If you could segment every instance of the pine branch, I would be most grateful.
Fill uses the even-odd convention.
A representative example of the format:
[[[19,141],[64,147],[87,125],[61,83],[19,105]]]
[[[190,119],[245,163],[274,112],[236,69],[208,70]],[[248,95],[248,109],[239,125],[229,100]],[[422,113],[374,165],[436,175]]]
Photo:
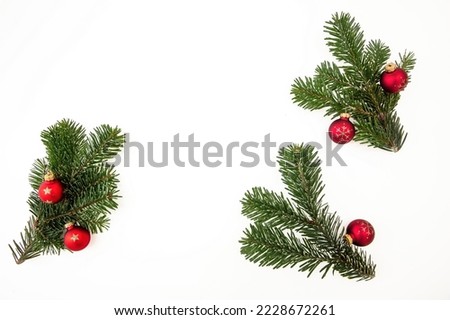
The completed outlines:
[[[328,88],[325,84],[321,82],[316,79],[306,77],[304,80],[300,78],[296,79],[291,92],[294,95],[293,100],[304,108],[311,110],[317,110],[328,107],[334,110],[344,110],[347,106],[342,102],[340,101],[340,97],[333,91]]]
[[[289,199],[286,199],[283,194],[278,194],[264,188],[254,187],[252,190],[247,192],[241,202],[242,204],[242,214],[253,221],[264,224],[270,227],[275,227],[281,229],[279,230],[293,229],[300,224],[304,222],[304,217],[298,214]]]
[[[364,50],[365,64],[365,69],[369,70],[368,75],[369,73],[368,83],[375,83],[379,80],[379,76],[383,70],[384,67],[389,58],[390,58],[391,52],[390,48],[384,44],[381,40],[370,40]]]
[[[325,39],[329,48],[331,53],[335,56],[338,61],[346,62],[347,67],[354,69],[357,74],[364,66],[364,60],[361,54],[365,45],[364,35],[358,23],[349,14],[343,13],[337,13],[332,16],[332,20],[325,23],[324,30],[329,34]]]
[[[100,233],[109,227],[109,214],[118,207],[118,175],[113,167],[105,162],[115,156],[121,149],[125,140],[119,129],[106,125],[101,125],[87,136],[83,127],[71,120],[63,119],[42,132],[41,137],[47,152],[46,158],[36,160],[31,169],[29,179],[32,190],[28,200],[32,217],[22,233],[20,242],[15,241],[10,246],[15,260],[18,264],[42,254],[58,254],[65,249],[62,238],[64,227],[67,222],[72,222],[87,229],[92,233]],[[37,191],[43,180],[44,176],[50,169],[64,185],[64,196],[62,201],[50,205],[41,201]]]
[[[286,148],[282,149],[283,154],[279,159],[280,171],[282,175],[282,180],[286,187],[287,191],[299,208],[313,219],[316,219],[322,207],[322,193],[324,186],[321,181],[321,176],[320,161],[317,156],[317,152],[310,146],[294,146],[291,148]]]
[[[29,177],[29,182],[32,188],[32,189],[37,190],[42,182],[42,178],[49,169],[48,170],[48,165],[46,159],[36,159],[31,170]]]
[[[78,173],[84,168],[89,167],[96,164],[105,162],[107,160],[112,158],[119,153],[125,141],[125,136],[120,134],[120,129],[116,127],[114,128],[108,125],[102,125],[94,129],[94,132],[90,134],[88,142],[86,146],[86,151],[83,157],[81,165],[78,169],[74,174]]]
[[[241,251],[247,258],[251,262],[257,263],[261,266],[271,266],[275,269],[285,267],[292,267],[304,261],[325,260],[319,256],[310,253],[295,235],[291,232],[285,233],[281,230],[275,227],[268,228],[262,223],[250,224],[250,228],[244,231],[244,237],[241,241],[242,245]]]
[[[41,254],[41,249],[37,246],[37,242],[34,241],[35,237],[34,229],[35,219],[32,217],[28,222],[24,230],[20,235],[21,239],[20,243],[13,241],[13,245],[9,244],[9,246],[12,252],[14,260],[17,264],[21,264],[26,260],[37,257]]]
[[[399,66],[407,72],[409,72],[413,70],[416,63],[416,59],[414,53],[405,51],[403,54],[399,54],[400,61],[396,63],[399,65]]]
[[[70,172],[80,160],[80,151],[85,149],[86,145],[86,138],[85,129],[80,125],[69,119],[63,119],[57,123],[41,133],[41,139],[46,148],[48,162],[51,169],[55,172]]]
[[[308,272],[308,277],[319,267],[323,277],[330,271],[337,272],[346,278],[361,280],[369,280],[375,276],[375,266],[370,257],[365,254],[361,249],[356,249],[344,240],[344,228],[340,219],[336,213],[330,213],[327,203],[323,203],[323,196],[324,185],[321,181],[320,161],[313,147],[306,145],[293,145],[280,150],[278,159],[282,180],[291,199],[263,188],[257,187],[246,193],[242,201],[242,214],[254,222],[244,233],[241,243],[241,253],[249,260],[263,266],[270,266],[277,268],[298,266],[299,271]]]
[[[292,98],[294,103],[307,110],[325,109],[325,116],[336,117],[345,112],[351,114],[356,130],[355,140],[370,146],[394,152],[400,150],[406,139],[406,134],[395,111],[400,98],[400,94],[385,93],[379,84],[379,78],[391,54],[390,48],[379,40],[371,40],[366,43],[363,32],[359,24],[347,13],[335,13],[330,21],[325,22],[324,30],[327,34],[325,40],[332,54],[341,65],[331,62],[323,62],[317,66],[314,76],[295,79],[291,89]],[[409,74],[413,69],[416,61],[413,52],[406,52],[399,55],[400,61],[396,63]]]

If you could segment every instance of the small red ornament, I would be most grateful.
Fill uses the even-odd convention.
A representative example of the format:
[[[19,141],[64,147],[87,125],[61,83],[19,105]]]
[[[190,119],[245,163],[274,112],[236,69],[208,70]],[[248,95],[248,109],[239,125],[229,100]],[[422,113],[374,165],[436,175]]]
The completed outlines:
[[[64,243],[67,249],[74,251],[79,251],[85,248],[89,244],[91,236],[88,230],[84,228],[78,226],[74,226],[73,223],[67,223],[65,226],[67,230],[64,236]]]
[[[370,244],[374,239],[375,235],[375,231],[372,225],[368,221],[361,219],[357,219],[349,223],[347,228],[345,237],[349,243],[358,246],[366,246]]]
[[[39,198],[44,202],[49,204],[53,204],[58,202],[62,199],[63,195],[63,188],[62,184],[59,180],[55,179],[53,172],[48,172],[44,177],[44,182],[40,186],[38,192]]]
[[[352,122],[349,120],[350,116],[348,113],[341,113],[340,118],[332,122],[329,128],[329,135],[332,141],[339,144],[343,144],[347,143],[351,141],[355,135],[355,128]]]
[[[381,74],[380,79],[380,85],[386,92],[391,93],[397,93],[403,90],[407,86],[408,82],[408,75],[403,69],[398,67],[395,63],[388,63],[385,68],[385,71]]]

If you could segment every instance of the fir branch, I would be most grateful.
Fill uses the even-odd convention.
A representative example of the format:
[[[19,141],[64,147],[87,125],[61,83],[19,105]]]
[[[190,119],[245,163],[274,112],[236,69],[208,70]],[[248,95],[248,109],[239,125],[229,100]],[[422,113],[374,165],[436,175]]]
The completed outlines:
[[[98,127],[87,137],[84,128],[73,121],[64,119],[42,132],[41,137],[47,151],[47,158],[37,159],[32,166],[29,178],[30,184],[33,189],[28,199],[30,210],[32,217],[21,234],[21,241],[9,245],[16,263],[20,264],[27,260],[43,254],[58,254],[65,249],[62,236],[65,224],[71,222],[86,228],[92,233],[99,233],[109,228],[109,214],[118,207],[118,175],[113,167],[105,162],[115,156],[122,148],[125,138],[120,129],[105,125]],[[64,197],[59,203],[49,205],[41,201],[38,195],[38,189],[42,182],[45,174],[50,168],[64,186]]]
[[[331,90],[331,91],[338,90],[342,92],[347,89],[350,89],[352,86],[349,80],[346,76],[341,70],[338,65],[332,62],[325,61],[318,65],[315,70],[316,74],[315,76],[315,80],[323,84],[323,86]]]
[[[293,229],[300,224],[304,222],[304,217],[298,214],[289,199],[285,198],[283,194],[278,194],[272,191],[270,191],[264,188],[254,187],[251,191],[247,191],[241,202],[242,206],[242,214],[253,221],[264,224],[270,227],[276,227],[282,230],[289,229]]]
[[[35,219],[32,217],[28,222],[24,230],[20,235],[22,241],[19,243],[14,240],[13,245],[9,244],[9,246],[12,252],[14,260],[18,265],[29,259],[34,258],[40,255],[42,250],[38,247],[36,242],[34,241],[35,237],[34,230]]]
[[[316,110],[324,108],[330,108],[336,110],[341,110],[345,109],[346,105],[339,101],[339,96],[325,85],[316,79],[306,77],[304,80],[300,78],[295,79],[294,82],[291,93],[293,94],[293,101],[301,105],[306,109],[312,110]]]
[[[112,127],[108,125],[102,125],[92,130],[95,131],[90,134],[85,153],[80,167],[74,174],[74,175],[80,172],[84,168],[100,163],[104,162],[114,157],[118,153],[119,153],[125,141],[125,136],[121,134],[121,130],[117,127]]]
[[[295,78],[291,89],[292,101],[307,110],[325,109],[325,116],[337,117],[342,113],[350,113],[356,129],[355,140],[373,147],[395,152],[401,149],[406,139],[406,134],[395,111],[400,98],[400,94],[385,93],[379,84],[379,78],[391,54],[391,49],[380,40],[371,40],[366,43],[363,32],[359,24],[347,13],[335,13],[330,21],[325,22],[324,31],[328,34],[325,38],[327,46],[340,65],[333,62],[323,62],[316,67],[314,77]],[[406,52],[399,55],[400,61],[396,63],[408,73],[413,70],[416,61],[413,52]]]
[[[293,267],[298,264],[305,261],[311,260],[315,261],[322,260],[319,252],[314,251],[312,255],[292,232],[285,233],[281,230],[275,227],[268,227],[260,223],[255,223],[245,230],[243,239],[241,241],[241,253],[245,255],[248,260],[255,263],[259,263],[260,266],[272,266],[274,269],[286,267]],[[313,255],[318,254],[318,256]]]
[[[364,144],[368,144],[375,147],[388,151],[392,151],[396,152],[401,149],[406,139],[407,135],[395,111],[382,113],[377,117],[369,119],[365,122],[358,122],[356,126],[359,135],[355,136],[355,141],[359,141]]]
[[[321,181],[321,175],[320,162],[316,152],[312,146],[297,146],[295,145],[291,148],[286,148],[282,149],[283,154],[279,159],[280,171],[282,175],[282,180],[289,194],[297,205],[300,208],[313,219],[317,217],[322,206],[322,193],[324,186]]]
[[[31,186],[34,190],[37,190],[42,182],[42,180],[44,176],[49,169],[48,168],[48,164],[46,160],[47,159],[36,159],[31,170],[29,177],[29,182]]]
[[[342,61],[348,64],[348,67],[354,68],[357,71],[362,70],[365,62],[361,53],[364,49],[365,43],[363,31],[361,29],[359,24],[347,13],[337,13],[333,15],[331,20],[326,22],[324,29],[328,34],[328,35],[325,39],[331,53],[335,56],[338,61]]]
[[[42,143],[45,145],[47,153],[47,159],[49,164],[49,168],[55,172],[69,172],[80,162],[80,151],[85,149],[86,139],[85,129],[79,124],[69,119],[63,119],[47,129],[42,131],[41,136]]]
[[[396,62],[398,66],[405,70],[408,73],[413,70],[416,63],[416,59],[414,53],[405,51],[403,54],[399,54],[399,57],[400,61],[398,62]]]
[[[323,196],[324,185],[321,181],[320,161],[313,147],[306,145],[293,145],[280,150],[278,160],[284,184],[292,201],[284,196],[263,188],[257,187],[246,193],[242,201],[242,214],[255,222],[245,231],[241,241],[241,253],[249,260],[263,266],[270,266],[277,268],[297,266],[299,271],[308,272],[308,277],[319,267],[323,277],[330,271],[336,271],[346,278],[361,280],[369,280],[375,276],[375,265],[372,261],[362,250],[356,249],[344,240],[344,228],[340,219],[336,213],[330,213],[327,203],[323,203]]]
[[[364,50],[365,64],[364,68],[367,70],[370,77],[368,79],[370,83],[375,83],[379,80],[379,76],[381,72],[382,72],[387,60],[390,58],[391,52],[390,48],[384,44],[381,40],[370,40]]]

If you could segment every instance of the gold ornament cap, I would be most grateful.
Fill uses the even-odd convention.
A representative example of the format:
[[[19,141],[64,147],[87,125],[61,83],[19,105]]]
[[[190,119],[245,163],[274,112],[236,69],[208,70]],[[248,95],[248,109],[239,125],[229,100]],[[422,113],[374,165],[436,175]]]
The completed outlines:
[[[344,237],[346,241],[350,244],[354,243],[353,242],[353,238],[348,234],[345,234]]]
[[[387,63],[385,67],[385,71],[389,73],[392,72],[398,68],[398,67],[394,62],[390,62],[388,63]]]
[[[46,181],[51,181],[55,180],[55,177],[52,171],[49,171],[45,174],[44,179]]]
[[[69,222],[67,223],[63,226],[67,229],[71,229],[74,225],[74,223],[73,222]]]
[[[351,117],[349,113],[341,113],[340,115],[340,119],[341,118],[349,119]]]

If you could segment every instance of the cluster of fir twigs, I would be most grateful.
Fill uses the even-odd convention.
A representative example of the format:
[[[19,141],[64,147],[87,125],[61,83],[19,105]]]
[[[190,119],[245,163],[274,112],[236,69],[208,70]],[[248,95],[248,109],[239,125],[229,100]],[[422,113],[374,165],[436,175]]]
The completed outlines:
[[[361,280],[371,280],[375,275],[375,265],[371,258],[362,249],[352,246],[344,238],[345,230],[340,219],[336,213],[330,212],[329,206],[323,200],[324,185],[321,180],[320,162],[317,153],[311,145],[291,145],[280,150],[278,159],[282,180],[286,187],[289,197],[261,187],[255,187],[246,193],[242,201],[242,214],[254,221],[244,232],[244,237],[240,240],[241,246],[241,253],[249,260],[263,266],[272,266],[273,268],[296,267],[299,271],[308,272],[309,277],[318,267],[324,278],[329,271],[336,272],[347,278]]]
[[[326,61],[321,63],[316,67],[314,76],[295,79],[291,92],[294,102],[304,109],[312,110],[325,109],[325,116],[337,117],[343,113],[349,113],[355,125],[357,133],[354,140],[373,147],[395,152],[401,149],[407,136],[395,109],[400,99],[400,94],[385,93],[379,84],[380,76],[391,56],[391,49],[380,40],[365,41],[363,32],[359,24],[347,13],[335,13],[331,20],[326,22],[324,30],[327,35],[325,39],[330,51],[339,64]],[[413,52],[405,52],[399,55],[399,60],[395,63],[409,74],[414,67],[416,61]]]
[[[27,260],[43,254],[58,254],[64,249],[63,236],[66,223],[71,222],[87,229],[92,233],[100,233],[109,227],[109,215],[118,205],[118,175],[114,168],[106,162],[114,157],[122,149],[125,139],[119,128],[101,124],[90,133],[86,135],[85,128],[71,120],[65,119],[58,122],[41,133],[41,139],[46,148],[47,157],[35,160],[29,176],[29,180],[32,190],[28,200],[31,216],[24,230],[20,236],[20,241],[14,241],[9,245],[16,263],[20,264]],[[38,189],[48,171],[52,171],[64,187],[63,200],[55,204],[44,203],[38,196]]]

